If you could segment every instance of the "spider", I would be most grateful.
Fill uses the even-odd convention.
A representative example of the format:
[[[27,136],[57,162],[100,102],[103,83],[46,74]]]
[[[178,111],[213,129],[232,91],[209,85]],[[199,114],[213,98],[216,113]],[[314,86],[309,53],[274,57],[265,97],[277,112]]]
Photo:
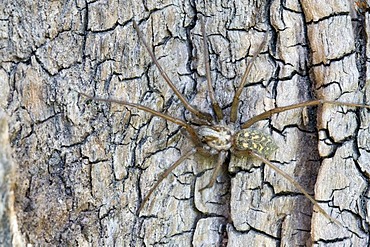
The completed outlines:
[[[165,114],[142,105],[115,99],[109,99],[94,97],[81,92],[78,93],[92,100],[119,104],[144,111],[171,122],[185,129],[191,141],[194,146],[188,150],[173,164],[166,170],[163,173],[149,191],[142,201],[137,213],[139,214],[152,194],[159,185],[174,169],[191,156],[199,153],[207,157],[212,156],[217,156],[217,162],[210,180],[208,184],[198,191],[213,187],[221,168],[229,154],[231,154],[241,157],[251,157],[261,161],[293,184],[306,198],[310,200],[325,217],[340,226],[340,223],[327,214],[324,210],[304,188],[290,176],[280,169],[267,159],[277,148],[277,146],[271,136],[250,127],[259,121],[266,119],[275,114],[294,109],[312,106],[327,104],[354,107],[361,107],[370,109],[370,106],[361,104],[322,100],[318,99],[281,107],[277,107],[262,113],[251,118],[237,127],[236,122],[240,96],[246,84],[253,63],[267,42],[267,35],[254,53],[243,75],[239,86],[233,98],[230,111],[230,116],[227,118],[222,111],[220,106],[215,97],[215,93],[212,86],[210,70],[209,57],[207,46],[207,37],[205,33],[205,25],[203,19],[200,19],[204,50],[204,59],[208,91],[212,106],[213,114],[203,112],[191,105],[177,89],[160,64],[144,38],[137,23],[133,20],[133,26],[137,33],[139,38],[145,47],[154,63],[165,81],[182,103],[186,109],[202,122],[199,126],[193,125],[181,119]]]

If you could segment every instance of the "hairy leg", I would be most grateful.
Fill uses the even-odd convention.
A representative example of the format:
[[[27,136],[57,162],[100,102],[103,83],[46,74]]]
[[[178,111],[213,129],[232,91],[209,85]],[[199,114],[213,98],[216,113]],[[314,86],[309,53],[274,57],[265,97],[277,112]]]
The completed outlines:
[[[197,152],[197,150],[198,149],[194,148],[192,149],[181,156],[173,165],[163,172],[157,181],[154,186],[152,186],[148,193],[143,200],[137,212],[137,214],[139,214],[151,195],[163,180],[177,167],[185,160],[189,157]]]
[[[318,204],[314,198],[310,196],[304,188],[290,176],[286,173],[280,169],[271,162],[265,158],[263,156],[251,151],[245,151],[244,155],[255,158],[262,161],[264,163],[281,175],[295,186],[300,192],[304,194],[306,198],[310,200],[325,217],[336,224],[336,225],[341,226],[341,224],[336,220],[326,213],[324,209]]]
[[[214,169],[212,176],[208,184],[204,187],[198,190],[200,191],[200,192],[207,188],[209,188],[213,187],[214,184],[222,166],[225,160],[227,155],[227,151],[222,151],[218,154],[218,158],[216,166]]]
[[[308,101],[300,103],[282,107],[277,107],[262,113],[258,115],[251,118],[241,125],[242,130],[251,126],[255,123],[270,117],[274,114],[290,110],[304,107],[309,106],[314,106],[326,104],[330,104],[340,106],[345,106],[354,107],[365,108],[370,109],[370,105],[359,104],[355,103],[351,103],[335,101],[317,100],[310,100],[312,101]]]
[[[253,55],[251,60],[248,64],[246,69],[244,73],[240,84],[234,96],[232,103],[230,115],[230,121],[234,123],[237,119],[237,114],[240,98],[239,98],[243,90],[252,67],[254,62],[261,51],[265,45],[266,44],[268,35],[266,33],[264,39],[257,49]]]
[[[183,104],[185,108],[201,119],[208,120],[206,121],[211,122],[213,118],[210,114],[201,112],[197,109],[192,106],[178,90],[174,85],[173,83],[161,66],[155,56],[153,52],[149,47],[149,46],[145,40],[142,33],[139,28],[136,22],[134,21],[133,20],[133,24],[136,31],[140,39],[144,45],[151,57],[153,62],[154,62],[163,78]]]
[[[215,112],[218,122],[222,120],[223,118],[223,114],[221,109],[215,97],[215,93],[212,86],[211,75],[210,70],[209,57],[207,41],[207,37],[205,31],[205,25],[203,20],[201,17],[201,30],[203,38],[204,60],[207,81],[209,94],[214,112]]]

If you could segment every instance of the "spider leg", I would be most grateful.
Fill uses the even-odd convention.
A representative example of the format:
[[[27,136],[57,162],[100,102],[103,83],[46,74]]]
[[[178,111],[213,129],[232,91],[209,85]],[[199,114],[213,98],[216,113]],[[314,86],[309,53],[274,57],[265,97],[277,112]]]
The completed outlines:
[[[206,75],[208,87],[209,95],[212,103],[213,109],[216,115],[218,122],[222,120],[223,118],[223,114],[221,109],[215,97],[215,93],[213,88],[212,85],[211,77],[209,60],[209,56],[207,42],[207,37],[205,31],[205,25],[202,17],[201,20],[201,30],[203,38],[204,60]]]
[[[139,214],[151,195],[154,191],[165,178],[177,167],[185,160],[189,157],[197,152],[197,150],[198,149],[194,148],[192,149],[181,156],[175,163],[162,173],[160,177],[153,187],[152,186],[148,193],[143,200],[137,212],[137,214]]]
[[[261,51],[265,45],[266,44],[268,35],[266,33],[265,36],[262,42],[254,53],[251,60],[248,64],[246,69],[243,75],[240,85],[237,90],[234,96],[231,108],[230,116],[230,120],[233,124],[237,119],[237,112],[239,104],[240,98],[240,96],[243,90],[252,67],[254,62]]]
[[[148,52],[163,78],[174,92],[179,99],[184,104],[185,108],[197,116],[198,118],[207,120],[209,122],[213,121],[212,120],[212,116],[210,114],[204,113],[198,110],[192,106],[178,90],[174,85],[173,83],[161,66],[155,56],[153,52],[149,47],[149,46],[145,40],[142,33],[139,28],[136,22],[134,21],[133,20],[133,24],[136,31],[138,35],[140,40],[141,40]]]
[[[247,121],[241,125],[242,130],[251,126],[255,123],[259,121],[270,117],[274,114],[290,110],[304,107],[309,106],[314,106],[318,105],[329,104],[341,106],[358,107],[370,109],[370,105],[359,104],[355,103],[351,103],[335,101],[319,100],[310,100],[312,101],[308,101],[300,103],[287,106],[279,107],[269,110],[251,118]]]
[[[216,167],[215,167],[211,178],[208,184],[204,187],[200,189],[199,188],[199,193],[200,192],[207,188],[212,188],[214,184],[222,166],[225,160],[227,155],[227,151],[222,151],[218,154],[218,158]]]
[[[246,151],[249,156],[260,160],[274,170],[285,178],[295,186],[300,192],[304,194],[306,198],[310,200],[325,217],[339,226],[343,226],[339,222],[326,213],[324,209],[318,204],[314,198],[309,195],[303,187],[290,176],[286,173],[280,169],[271,162],[262,156],[254,152],[250,151]]]
[[[185,128],[188,132],[192,141],[193,141],[196,146],[197,146],[201,145],[201,141],[198,136],[195,130],[188,124],[180,119],[164,114],[142,105],[128,102],[119,100],[112,99],[96,98],[81,92],[77,92],[80,94],[88,98],[93,100],[105,102],[114,103],[134,108],[150,113],[156,116],[174,123]]]

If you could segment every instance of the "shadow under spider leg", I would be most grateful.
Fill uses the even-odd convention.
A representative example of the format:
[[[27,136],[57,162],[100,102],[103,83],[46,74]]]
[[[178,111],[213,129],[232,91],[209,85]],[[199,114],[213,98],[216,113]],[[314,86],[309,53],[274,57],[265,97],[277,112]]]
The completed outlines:
[[[270,136],[259,131],[248,128],[257,122],[270,117],[274,114],[303,107],[327,104],[366,108],[370,109],[370,105],[322,100],[312,100],[287,106],[274,108],[251,118],[241,125],[239,129],[235,129],[234,124],[237,118],[237,113],[239,102],[239,97],[245,85],[253,63],[265,45],[267,40],[267,33],[258,48],[254,53],[250,62],[245,71],[240,84],[234,96],[231,108],[230,118],[225,120],[220,106],[216,99],[211,80],[207,42],[204,21],[200,19],[204,50],[204,59],[208,91],[214,113],[214,116],[200,111],[191,105],[177,89],[171,80],[167,75],[157,60],[153,52],[149,47],[144,38],[136,22],[133,20],[133,25],[139,37],[165,81],[171,88],[187,110],[194,114],[198,119],[203,120],[204,125],[194,127],[182,120],[154,110],[148,107],[142,105],[120,100],[99,98],[79,92],[86,97],[98,101],[115,103],[134,108],[147,112],[171,122],[184,128],[188,133],[194,147],[183,154],[175,163],[165,170],[143,199],[137,213],[138,215],[141,211],[151,195],[162,181],[176,168],[185,160],[191,156],[197,153],[207,156],[217,156],[217,163],[209,183],[198,191],[212,187],[214,184],[220,169],[229,153],[239,156],[248,156],[253,157],[261,161],[281,175],[290,182],[304,195],[309,199],[326,218],[338,225],[342,225],[324,211],[307,191],[289,175],[270,162],[267,157],[278,148]]]

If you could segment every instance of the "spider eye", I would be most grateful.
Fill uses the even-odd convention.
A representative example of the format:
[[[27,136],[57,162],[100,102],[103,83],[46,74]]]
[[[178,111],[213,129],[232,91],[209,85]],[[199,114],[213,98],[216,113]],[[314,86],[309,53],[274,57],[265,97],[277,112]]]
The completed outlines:
[[[271,136],[268,135],[260,131],[252,129],[244,129],[236,133],[234,143],[235,148],[240,151],[249,150],[251,150],[259,154],[266,156],[268,156],[277,149],[277,146]]]

